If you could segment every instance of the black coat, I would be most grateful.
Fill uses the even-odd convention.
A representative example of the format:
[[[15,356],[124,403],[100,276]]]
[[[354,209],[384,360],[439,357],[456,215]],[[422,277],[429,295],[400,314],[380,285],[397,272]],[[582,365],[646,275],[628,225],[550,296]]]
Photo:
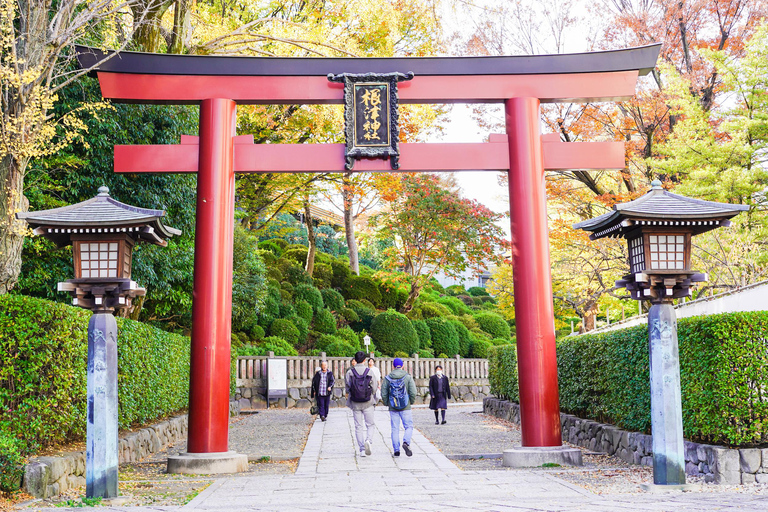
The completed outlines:
[[[448,378],[444,375],[440,377],[436,375],[431,375],[429,383],[429,389],[431,398],[429,408],[433,410],[443,409],[447,409],[447,399],[451,398],[450,386]],[[438,392],[438,379],[442,378],[442,392]]]
[[[320,381],[320,371],[318,370],[315,374],[312,380],[311,391],[310,398],[314,398],[318,394]],[[328,369],[327,382],[327,387],[334,387],[335,379],[333,373]],[[330,392],[327,394],[330,395]]]

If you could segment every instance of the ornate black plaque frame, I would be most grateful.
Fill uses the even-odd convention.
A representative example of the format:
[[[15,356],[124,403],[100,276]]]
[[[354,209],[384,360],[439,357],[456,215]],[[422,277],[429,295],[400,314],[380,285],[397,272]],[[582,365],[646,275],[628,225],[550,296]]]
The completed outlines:
[[[346,140],[345,157],[345,170],[352,170],[355,160],[363,158],[390,158],[391,168],[395,170],[399,168],[399,117],[397,83],[401,81],[411,80],[414,76],[413,72],[405,73],[394,72],[382,74],[372,73],[354,74],[344,73],[336,75],[328,74],[328,81],[344,83],[345,117],[345,136]],[[383,84],[388,85],[389,95],[388,99],[389,107],[389,144],[381,146],[362,146],[356,144],[355,131],[355,84],[364,84]]]

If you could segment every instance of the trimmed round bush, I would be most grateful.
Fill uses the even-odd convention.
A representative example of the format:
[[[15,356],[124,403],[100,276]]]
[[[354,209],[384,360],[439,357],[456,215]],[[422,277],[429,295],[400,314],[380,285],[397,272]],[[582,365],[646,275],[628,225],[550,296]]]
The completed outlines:
[[[283,251],[288,247],[289,243],[288,241],[281,238],[272,238],[265,241],[273,243],[280,247],[281,251]]]
[[[281,259],[292,261],[299,265],[303,267],[306,265],[308,250],[306,247],[301,246],[301,248],[289,248],[284,251],[281,257]]]
[[[284,281],[280,283],[280,285],[281,289],[290,292],[292,295],[294,292],[294,285],[287,281]]]
[[[457,298],[453,297],[442,297],[438,299],[437,303],[445,306],[450,309],[453,314],[458,315],[471,314],[472,310],[465,304]]]
[[[468,295],[464,294],[463,295],[459,295],[455,297],[467,306],[470,307],[475,305],[474,300],[474,298]]]
[[[433,351],[438,354],[442,353],[447,354],[450,358],[459,353],[460,348],[459,337],[453,325],[445,319],[436,317],[425,320],[431,334]]]
[[[468,294],[474,297],[483,296],[488,296],[489,294],[485,289],[485,288],[474,286],[476,287],[472,287],[467,290]]]
[[[279,282],[283,280],[283,275],[281,271],[276,267],[272,266],[267,268],[267,271],[266,275],[269,280],[274,280],[279,283]]]
[[[457,334],[459,342],[459,354],[463,357],[470,357],[470,353],[472,345],[472,341],[470,331],[458,320],[449,320]]]
[[[342,339],[351,345],[357,347],[361,347],[361,343],[359,337],[350,327],[346,326],[337,330],[336,336]]]
[[[294,300],[298,302],[300,300],[306,301],[312,308],[315,313],[323,309],[324,305],[323,299],[319,290],[313,286],[305,284],[300,284],[294,287]]]
[[[303,267],[290,260],[289,264],[284,266],[282,270],[284,279],[295,286],[302,284],[313,285],[314,281],[312,277],[307,274]]]
[[[283,252],[282,248],[278,245],[271,241],[262,241],[257,244],[258,249],[269,251],[279,258]]]
[[[452,296],[466,295],[467,293],[466,289],[461,285],[452,285],[445,288],[445,293]]]
[[[425,302],[420,304],[421,313],[424,319],[432,318],[437,317],[445,317],[449,316],[454,313],[444,305],[433,302]]]
[[[358,320],[349,324],[355,331],[359,332],[362,330],[370,330],[371,323],[376,314],[377,314],[374,308],[369,307],[362,302],[357,300],[347,300],[347,306],[354,311],[358,318]]]
[[[275,320],[275,316],[263,313],[258,315],[258,325],[264,329],[265,331],[268,330],[271,324]]]
[[[463,324],[471,331],[474,329],[479,329],[477,322],[471,314],[467,314],[465,315],[461,315],[456,318]]]
[[[301,317],[297,315],[292,315],[286,319],[290,321],[295,325],[299,332],[298,341],[299,345],[306,343],[309,331],[310,322]]]
[[[269,293],[264,302],[259,312],[261,314],[265,315],[269,315],[273,317],[279,317],[280,313],[280,303],[282,300],[279,290],[275,290],[277,293],[277,297],[273,296],[275,294]],[[273,290],[275,289],[270,289],[270,292]]]
[[[334,334],[337,332],[336,321],[332,313],[329,309],[322,309],[315,314],[314,323],[314,330],[323,334]]]
[[[492,345],[497,346],[510,344],[510,342],[508,339],[498,338],[493,338],[491,341]]]
[[[431,340],[431,336],[429,328],[426,323],[422,320],[411,320],[411,323],[418,335],[419,339],[419,346],[422,348],[428,348],[432,346]]]
[[[299,339],[300,334],[298,328],[289,319],[279,318],[272,322],[269,328],[269,332],[270,336],[276,336],[283,339],[292,345],[296,345]]]
[[[281,289],[280,292],[282,301],[288,303],[292,302],[293,301],[293,297],[292,293],[284,289]]]
[[[250,328],[248,333],[251,339],[258,341],[264,339],[265,335],[265,331],[260,325],[255,325]]]
[[[390,284],[381,283],[378,285],[381,296],[381,301],[380,305],[382,308],[400,310],[407,300],[408,296],[407,291]]]
[[[379,350],[385,354],[393,354],[397,351],[402,351],[408,354],[415,353],[419,348],[419,337],[410,320],[404,315],[391,309],[376,316],[371,323],[369,334]]]
[[[347,324],[352,324],[356,322],[359,322],[360,318],[356,312],[352,309],[346,307],[342,307],[338,312],[339,316],[345,320]]]
[[[280,318],[287,318],[296,314],[294,307],[290,303],[286,302],[281,302],[279,309],[279,314]]]
[[[420,358],[434,358],[435,356],[431,349],[426,349],[422,348],[416,353],[418,354]]]
[[[262,260],[264,264],[268,267],[276,264],[278,258],[272,251],[266,250],[257,250],[257,253]]]
[[[295,301],[295,308],[296,314],[307,322],[311,322],[313,315],[313,310],[311,305],[305,300],[299,299]]]
[[[332,275],[331,283],[332,287],[337,288],[341,288],[346,280],[352,275],[348,262],[345,262],[337,260],[333,260],[331,263]]]
[[[393,355],[393,357],[398,358],[407,358],[411,356],[407,353],[403,351],[396,351]]]
[[[298,356],[298,351],[285,340],[279,337],[273,336],[269,337],[265,338],[263,342],[255,346],[248,346],[240,347],[237,352],[238,356],[267,356],[271,350],[275,356]]]
[[[474,317],[480,329],[481,329],[489,334],[494,338],[502,338],[508,340],[510,339],[511,332],[509,326],[502,316],[496,313],[488,311],[483,311],[475,314]]]
[[[339,340],[335,342],[328,345],[325,350],[327,357],[353,357],[358,350],[358,348],[351,345],[343,340],[339,339]]]
[[[342,295],[347,299],[368,300],[374,307],[381,303],[381,294],[376,283],[372,278],[352,275],[343,284],[341,288]]]
[[[330,288],[332,284],[332,267],[328,264],[316,262],[313,268],[313,278],[316,286],[321,289]]]
[[[337,291],[331,288],[321,289],[321,293],[325,307],[326,307],[332,311],[338,312],[345,307],[344,297]]]
[[[471,354],[473,358],[484,358],[484,359],[488,357],[488,350],[494,345],[489,341],[481,338],[477,338],[473,341],[472,348],[472,354]]]

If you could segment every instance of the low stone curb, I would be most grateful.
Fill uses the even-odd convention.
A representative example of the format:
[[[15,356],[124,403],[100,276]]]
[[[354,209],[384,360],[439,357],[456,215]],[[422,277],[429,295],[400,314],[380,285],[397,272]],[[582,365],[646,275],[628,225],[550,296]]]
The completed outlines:
[[[24,470],[23,489],[29,494],[38,498],[46,498],[60,494],[72,488],[86,486],[85,474],[86,454],[84,450],[55,456],[38,457],[30,460]],[[118,441],[118,463],[135,462],[178,442],[187,437],[187,415],[181,415],[123,436]]]
[[[720,484],[733,484],[768,483],[768,449],[752,448],[734,449],[685,441],[686,471],[687,475],[703,477],[704,481]],[[628,463],[653,466],[652,435],[622,430],[613,425],[583,419],[573,415],[560,413],[563,441],[586,448],[591,451],[615,456]],[[483,400],[483,413],[520,424],[519,404],[497,398],[489,397]]]
[[[477,460],[496,459],[500,459],[504,456],[502,453],[489,453],[485,454],[453,454],[445,455],[447,459],[452,460]]]

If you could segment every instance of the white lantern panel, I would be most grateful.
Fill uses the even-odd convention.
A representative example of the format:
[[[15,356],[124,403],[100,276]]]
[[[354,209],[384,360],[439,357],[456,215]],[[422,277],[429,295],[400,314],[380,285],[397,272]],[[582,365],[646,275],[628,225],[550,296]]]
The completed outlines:
[[[118,244],[116,243],[110,243],[109,246],[109,250],[112,251],[117,251],[118,248]]]
[[[88,270],[83,270],[82,272],[82,276],[83,278],[87,278],[90,277],[90,271]]]

